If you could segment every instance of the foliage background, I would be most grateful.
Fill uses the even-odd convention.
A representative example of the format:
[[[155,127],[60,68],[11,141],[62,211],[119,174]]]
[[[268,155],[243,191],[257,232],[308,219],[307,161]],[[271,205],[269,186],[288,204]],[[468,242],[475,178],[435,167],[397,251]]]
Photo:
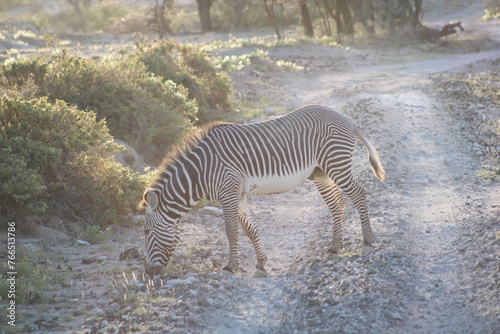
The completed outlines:
[[[135,52],[102,59],[83,58],[59,47],[56,37],[47,37],[49,47],[31,56],[7,61],[0,68],[0,215],[17,219],[42,215],[63,217],[84,225],[103,225],[119,221],[124,216],[134,211],[150,174],[142,175],[116,162],[113,153],[123,150],[122,146],[115,143],[114,138],[122,140],[136,149],[148,163],[156,165],[171,147],[180,141],[189,130],[208,121],[221,119],[231,106],[230,97],[231,91],[227,76],[216,71],[204,52],[169,41],[143,46]]]

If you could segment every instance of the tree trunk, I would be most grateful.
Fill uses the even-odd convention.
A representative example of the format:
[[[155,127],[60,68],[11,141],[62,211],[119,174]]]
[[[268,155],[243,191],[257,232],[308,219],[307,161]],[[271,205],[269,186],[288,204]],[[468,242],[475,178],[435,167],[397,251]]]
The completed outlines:
[[[87,22],[86,13],[82,9],[80,0],[66,0],[73,8],[75,11],[77,18],[78,29],[82,32],[86,33],[87,29]],[[90,6],[90,2],[83,2],[83,4],[86,10]]]
[[[200,17],[201,27],[202,31],[213,31],[212,27],[210,13],[210,9],[212,5],[214,0],[197,0],[199,16]]]
[[[167,8],[169,8],[169,0],[163,0],[161,5],[160,6],[159,0],[156,0],[156,4],[154,13],[155,15],[155,20],[158,26],[158,31],[160,40],[161,39],[167,37],[167,33],[171,31],[166,20],[165,15]]]
[[[301,13],[301,18],[302,24],[304,28],[306,36],[311,37],[315,36],[314,35],[313,26],[312,27],[312,22],[307,5],[307,0],[299,0],[299,4]]]
[[[415,0],[414,2],[415,6],[415,10],[414,10],[411,23],[413,27],[416,27],[420,23],[419,18],[421,10],[422,4],[422,0]]]
[[[354,33],[354,24],[352,16],[349,9],[349,1],[347,0],[337,0],[337,14],[339,18],[337,22],[337,28],[340,28],[340,32],[338,29],[338,32],[347,34],[348,35],[353,35]]]
[[[280,40],[281,38],[281,34],[279,28],[277,19],[274,12],[274,0],[270,0],[270,4],[268,0],[263,0],[263,2],[265,6],[266,11],[268,15],[269,20],[274,29],[277,36],[277,39]]]

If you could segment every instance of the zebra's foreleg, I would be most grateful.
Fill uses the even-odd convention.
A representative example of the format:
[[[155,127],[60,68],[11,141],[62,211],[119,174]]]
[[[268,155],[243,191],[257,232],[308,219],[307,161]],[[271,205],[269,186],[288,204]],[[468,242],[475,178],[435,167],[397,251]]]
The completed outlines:
[[[252,217],[249,212],[247,205],[246,196],[243,196],[240,201],[239,212],[239,220],[243,230],[247,236],[251,241],[254,248],[256,254],[257,262],[256,268],[253,274],[253,277],[267,277],[267,272],[264,267],[268,259],[259,238],[258,233],[257,227],[254,225]]]
[[[345,202],[337,187],[332,179],[324,173],[316,174],[313,181],[332,214],[333,220],[333,234],[332,243],[328,250],[329,252],[338,253],[343,247],[343,235],[342,231],[344,218]]]
[[[227,265],[222,269],[232,273],[236,273],[239,268],[239,255],[238,248],[239,226],[238,207],[237,203],[232,205],[221,202],[223,208],[225,225],[226,233],[228,238],[229,244],[229,260]]]

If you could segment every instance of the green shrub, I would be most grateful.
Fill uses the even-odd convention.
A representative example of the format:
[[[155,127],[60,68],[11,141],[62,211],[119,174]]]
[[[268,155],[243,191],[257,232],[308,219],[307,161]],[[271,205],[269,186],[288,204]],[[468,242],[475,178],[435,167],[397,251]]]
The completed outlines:
[[[81,231],[79,239],[86,241],[92,244],[102,243],[102,242],[106,241],[109,236],[111,232],[111,228],[108,228],[103,231],[99,225],[87,225]]]
[[[172,40],[167,41],[161,41],[152,45],[144,45],[135,53],[130,56],[134,59],[144,64],[147,70],[166,81],[170,80],[188,89],[189,93],[189,97],[195,99],[198,105],[197,124],[200,125],[215,120],[220,120],[224,118],[225,113],[231,109],[231,105],[230,100],[231,90],[228,77],[221,73],[216,72],[215,68],[205,52],[188,46],[182,45]]]
[[[215,30],[253,30],[271,27],[265,7],[262,3],[262,0],[220,0],[214,2],[212,9],[212,24]],[[295,25],[300,19],[295,6],[292,1],[276,1],[274,8],[274,12],[281,26]]]
[[[145,183],[139,175],[115,162],[112,153],[120,150],[120,146],[114,144],[104,121],[96,121],[95,113],[82,111],[59,100],[52,103],[45,97],[29,100],[23,99],[16,95],[4,94],[0,99],[0,208],[0,213],[5,216],[20,218],[44,212],[78,218],[103,224],[115,221],[121,215],[127,214],[133,210]]]
[[[37,88],[35,96],[48,96],[51,101],[58,99],[77,106],[82,110],[95,112],[99,120],[105,119],[113,136],[122,140],[133,146],[149,161],[155,163],[161,160],[168,148],[180,140],[192,127],[192,121],[196,120],[196,104],[188,96],[186,89],[169,80],[164,80],[147,72],[144,64],[124,59],[112,59],[100,62],[81,58],[64,52],[56,56],[40,56],[26,60],[19,60],[4,66],[0,72],[5,84],[21,91],[23,85],[34,84]]]
[[[126,16],[130,11],[130,9],[123,5],[117,2],[100,2],[91,8],[90,9],[87,15],[88,27],[90,31],[105,31],[108,27],[112,26],[115,22]]]
[[[58,48],[56,39],[50,38],[52,55],[46,51],[28,58],[8,61],[0,67],[0,215],[17,219],[42,213],[63,217],[87,225],[100,225],[115,221],[134,210],[146,183],[144,178],[115,162],[112,154],[122,147],[113,143],[113,136],[131,145],[149,162],[158,163],[168,150],[199,122],[203,123],[213,119],[220,119],[230,107],[230,89],[227,77],[216,72],[207,55],[192,48],[169,42],[142,48],[132,55],[101,60],[84,59]]]
[[[16,285],[15,298],[17,304],[47,303],[50,294],[54,299],[61,286],[67,280],[67,272],[58,267],[56,262],[47,253],[47,249],[41,245],[35,246],[31,244],[32,247],[18,246],[16,254]],[[7,280],[9,269],[5,260],[0,266],[0,299],[8,297],[9,285],[10,284]]]

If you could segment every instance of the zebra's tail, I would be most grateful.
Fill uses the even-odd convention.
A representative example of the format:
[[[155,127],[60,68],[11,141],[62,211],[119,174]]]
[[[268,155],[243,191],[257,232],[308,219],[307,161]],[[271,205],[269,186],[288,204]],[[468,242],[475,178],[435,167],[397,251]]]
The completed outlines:
[[[379,180],[384,181],[385,179],[385,172],[380,161],[380,159],[376,150],[370,143],[361,133],[355,125],[355,134],[357,138],[361,141],[368,151],[368,157],[371,168],[374,174]]]

